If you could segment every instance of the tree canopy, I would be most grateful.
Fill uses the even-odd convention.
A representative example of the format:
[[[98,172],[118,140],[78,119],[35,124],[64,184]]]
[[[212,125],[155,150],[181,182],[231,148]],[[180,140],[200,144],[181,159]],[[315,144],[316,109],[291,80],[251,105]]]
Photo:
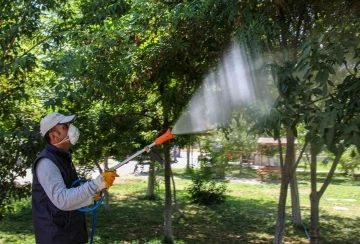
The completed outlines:
[[[294,140],[299,126],[306,128],[306,142],[311,144],[315,154],[325,146],[340,158],[344,148],[354,144],[360,152],[359,113],[359,103],[357,97],[359,93],[359,19],[360,7],[358,1],[294,1],[236,1],[230,0],[178,1],[112,1],[75,0],[70,2],[61,0],[46,0],[41,1],[5,1],[0,8],[0,119],[0,176],[1,182],[0,215],[11,207],[11,200],[29,195],[29,185],[18,187],[15,181],[18,176],[23,176],[44,144],[38,132],[40,119],[48,112],[55,111],[77,114],[81,137],[75,158],[79,165],[92,165],[110,156],[121,158],[153,140],[166,129],[174,125],[194,93],[201,85],[205,75],[216,68],[217,62],[233,40],[238,41],[246,54],[259,90],[263,85],[262,73],[272,71],[271,81],[277,85],[278,97],[270,112],[256,123],[259,134],[267,133],[277,139],[284,133]],[[262,70],[258,70],[255,61],[260,58],[265,61]],[[168,144],[163,152],[168,154]]]

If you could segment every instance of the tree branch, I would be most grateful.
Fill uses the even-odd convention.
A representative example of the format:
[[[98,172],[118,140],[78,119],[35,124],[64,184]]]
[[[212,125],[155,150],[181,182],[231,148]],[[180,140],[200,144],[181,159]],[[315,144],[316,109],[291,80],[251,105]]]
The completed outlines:
[[[306,140],[303,146],[299,156],[296,162],[295,163],[293,168],[291,169],[290,174],[291,178],[293,176],[299,163],[301,158],[302,158],[302,156],[309,142],[307,141]]]
[[[283,172],[284,162],[283,158],[282,145],[281,140],[282,139],[278,138],[278,144],[280,159],[281,172]]]
[[[335,158],[332,165],[330,170],[324,182],[317,195],[317,196],[319,200],[327,188],[332,178],[338,163],[343,153],[343,149],[340,154],[339,152],[338,154]]]

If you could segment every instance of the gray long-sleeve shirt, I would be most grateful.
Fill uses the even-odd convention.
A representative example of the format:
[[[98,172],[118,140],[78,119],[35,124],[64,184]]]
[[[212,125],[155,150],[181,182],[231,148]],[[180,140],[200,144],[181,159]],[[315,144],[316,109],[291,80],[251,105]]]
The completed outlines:
[[[65,211],[69,211],[84,207],[90,205],[93,201],[94,196],[96,196],[96,193],[104,188],[104,181],[102,175],[93,180],[85,183],[80,186],[67,189],[62,177],[59,169],[50,159],[46,158],[41,158],[37,164],[36,168],[36,172],[39,182],[44,189],[47,195],[51,201],[55,206],[61,210]]]

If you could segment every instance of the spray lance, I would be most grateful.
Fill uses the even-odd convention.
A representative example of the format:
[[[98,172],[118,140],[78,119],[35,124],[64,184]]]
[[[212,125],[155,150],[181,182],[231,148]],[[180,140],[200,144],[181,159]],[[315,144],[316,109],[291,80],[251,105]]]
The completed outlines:
[[[174,138],[173,134],[171,132],[169,128],[165,133],[160,136],[153,142],[147,146],[133,154],[128,157],[114,166],[110,168],[105,168],[105,171],[114,171],[118,168],[126,164],[133,159],[140,155],[144,152],[149,152],[150,149],[156,145],[159,145],[169,140]],[[78,209],[79,211],[84,212],[90,212],[96,209],[100,206],[102,201],[103,201],[104,195],[102,195],[102,196],[99,200],[93,207],[89,208],[82,208]],[[86,180],[84,179],[80,179],[72,183],[72,187],[76,185],[81,182],[86,182]]]
[[[169,128],[164,134],[157,138],[154,142],[142,149],[130,156],[124,160],[120,162],[114,166],[108,169],[105,169],[105,171],[113,171],[129,162],[130,161],[141,154],[146,151],[147,153],[153,146],[158,145],[159,145],[169,140],[174,138],[173,134],[171,132]]]
[[[155,145],[159,145],[169,140],[174,138],[173,134],[171,132],[169,128],[165,133],[160,136],[153,142],[147,146],[126,158],[126,159],[120,162],[114,166],[110,168],[105,168],[105,171],[114,171],[118,168],[126,164],[133,159],[140,155],[144,152],[149,152],[151,148],[155,146]],[[91,212],[93,212],[92,230],[91,239],[90,243],[92,243],[95,230],[96,218],[96,211],[103,201],[105,197],[104,193],[102,195],[98,201],[93,203],[95,204],[92,207],[88,208],[79,208],[78,211],[86,213]],[[77,184],[86,182],[87,180],[83,179],[79,179],[79,180],[74,181],[71,186],[72,187],[76,186]],[[106,191],[108,189],[106,189],[102,191]]]

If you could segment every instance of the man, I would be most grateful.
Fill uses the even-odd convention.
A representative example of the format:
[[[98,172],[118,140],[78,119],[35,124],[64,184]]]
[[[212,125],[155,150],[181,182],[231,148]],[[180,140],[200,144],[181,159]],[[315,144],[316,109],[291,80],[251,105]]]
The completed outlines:
[[[98,199],[100,191],[111,186],[118,175],[114,172],[104,172],[95,179],[77,187],[71,187],[71,184],[78,179],[75,168],[71,159],[71,146],[75,144],[79,137],[79,130],[72,124],[77,117],[74,115],[68,116],[55,112],[46,116],[41,120],[40,127],[40,131],[46,142],[46,148],[36,157],[33,167],[32,202],[32,208],[36,242],[38,244],[45,244],[88,243],[88,238],[84,214],[76,209],[90,205],[94,199]]]

